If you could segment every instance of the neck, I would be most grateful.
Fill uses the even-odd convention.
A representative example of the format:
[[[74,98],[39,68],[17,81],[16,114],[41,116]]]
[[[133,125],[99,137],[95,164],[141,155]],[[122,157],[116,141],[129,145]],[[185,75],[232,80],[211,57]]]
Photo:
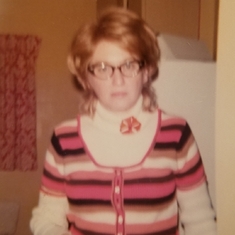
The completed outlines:
[[[120,120],[133,116],[137,117],[137,119],[139,114],[142,110],[142,104],[143,100],[142,95],[137,101],[135,105],[130,109],[126,111],[121,112],[117,112],[111,111],[107,109],[99,102],[97,104],[96,108],[96,112],[95,116],[99,116],[103,119],[105,119],[108,121],[116,122],[120,122]]]

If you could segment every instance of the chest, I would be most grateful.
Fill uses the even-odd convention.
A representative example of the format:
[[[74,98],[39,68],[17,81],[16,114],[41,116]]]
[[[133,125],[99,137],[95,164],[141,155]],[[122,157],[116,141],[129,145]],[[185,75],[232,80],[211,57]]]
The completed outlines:
[[[107,167],[99,166],[86,155],[83,156],[72,164],[65,165],[66,184],[65,184],[67,196],[71,199],[71,203],[78,205],[91,204],[114,205],[118,204],[123,205],[152,205],[169,200],[174,196],[175,188],[175,177],[174,172],[177,168],[173,150],[171,153],[167,152],[167,154],[161,151],[152,150],[139,164],[129,167],[123,168]]]

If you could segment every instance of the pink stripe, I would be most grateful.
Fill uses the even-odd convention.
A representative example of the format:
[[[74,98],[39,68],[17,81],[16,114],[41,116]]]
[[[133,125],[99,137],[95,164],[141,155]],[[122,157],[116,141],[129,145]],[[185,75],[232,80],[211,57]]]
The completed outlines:
[[[67,178],[73,180],[73,179],[77,179],[81,180],[86,179],[84,180],[90,179],[107,180],[108,180],[112,181],[114,176],[113,171],[112,173],[97,171],[78,171],[70,173],[67,176]]]
[[[166,196],[170,194],[174,191],[175,187],[175,185],[174,181],[171,181],[171,182],[159,184],[146,184],[130,185],[125,185],[124,187],[124,191],[123,193],[125,198],[153,198],[162,197]]]
[[[187,162],[183,167],[183,168],[178,170],[177,173],[182,173],[187,171],[195,166],[198,162],[200,158],[200,154],[201,153],[197,152],[194,157]]]
[[[186,123],[187,122],[183,119],[178,117],[173,118],[175,117],[172,118],[172,117],[169,119],[162,119],[162,125],[161,125],[162,127],[170,125],[185,125]]]
[[[44,176],[42,176],[42,184],[46,187],[52,190],[59,191],[59,192],[63,192],[64,190],[64,185],[61,181],[61,183],[56,181],[54,181]]]
[[[170,130],[168,131],[160,132],[157,138],[157,140],[161,142],[165,142],[178,141],[180,138],[182,134],[183,133],[179,130]]]
[[[99,199],[110,200],[112,188],[111,187],[111,186],[92,185],[80,185],[76,186],[72,185],[66,185],[66,190],[68,197],[73,198],[78,198],[83,199],[87,198],[92,199]]]
[[[77,230],[72,226],[70,230],[71,234],[74,235],[85,235]]]
[[[60,142],[62,149],[71,149],[82,148],[83,146],[81,139],[78,137],[73,137],[69,138],[62,138],[61,137]]]
[[[177,185],[180,187],[186,187],[193,186],[193,185],[198,183],[199,182],[203,179],[205,179],[205,176],[203,166],[201,166],[194,174],[188,175],[182,178],[180,178],[176,179]]]
[[[147,177],[151,178],[158,177],[162,177],[170,175],[172,172],[172,170],[168,168],[161,168],[156,170],[156,168],[141,168],[141,169],[136,171],[130,172],[126,172],[124,176],[126,181],[128,179],[139,178],[143,178]]]
[[[125,176],[125,180],[136,178],[143,178],[148,177],[152,178],[157,177],[162,177],[170,175],[172,172],[172,170],[168,168],[164,169],[165,168],[157,169],[156,171],[156,168],[143,168],[141,169],[136,171],[130,172],[126,172],[124,176]],[[77,172],[68,173],[70,174],[66,175],[66,178],[71,179],[80,179],[78,180],[87,179],[85,180],[90,179],[107,180],[111,180],[112,182],[114,175],[114,173],[112,172],[92,171],[75,171]]]
[[[45,160],[44,167],[45,169],[53,175],[57,177],[63,178],[61,177],[63,177],[57,169],[58,168],[56,168],[52,166],[46,161]]]

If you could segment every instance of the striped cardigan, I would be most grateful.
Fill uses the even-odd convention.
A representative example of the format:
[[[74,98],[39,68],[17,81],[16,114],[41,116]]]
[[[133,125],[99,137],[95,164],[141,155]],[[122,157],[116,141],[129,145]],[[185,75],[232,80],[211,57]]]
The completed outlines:
[[[86,150],[78,125],[79,119],[56,128],[53,134],[46,158],[42,180],[41,199],[39,206],[35,210],[31,225],[34,234],[43,235],[48,233],[43,232],[50,222],[62,227],[60,234],[57,230],[56,235],[62,234],[85,235],[178,235],[179,219],[184,227],[187,235],[192,234],[215,235],[214,211],[211,206],[206,183],[206,179],[201,158],[195,140],[188,124],[184,119],[167,115],[159,110],[159,121],[154,139],[148,152],[141,162],[135,166],[123,168],[102,167],[94,163]],[[53,203],[46,203],[48,196]],[[57,219],[59,213],[64,213]],[[47,235],[53,235],[52,231]],[[62,216],[65,218],[61,223]]]

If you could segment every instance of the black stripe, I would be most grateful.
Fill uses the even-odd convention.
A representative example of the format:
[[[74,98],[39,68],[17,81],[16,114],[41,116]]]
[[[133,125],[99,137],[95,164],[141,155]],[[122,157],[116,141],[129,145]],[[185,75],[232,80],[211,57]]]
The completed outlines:
[[[145,205],[150,206],[159,204],[166,203],[173,200],[175,196],[175,189],[172,193],[167,196],[160,198],[149,198],[131,199],[124,199],[124,205],[139,205],[137,206]],[[84,205],[88,206],[101,205],[112,206],[111,201],[112,200],[93,199],[76,199],[68,198],[69,203],[76,206],[84,206]]]
[[[184,146],[188,140],[191,135],[191,130],[188,124],[187,123],[184,129],[180,140],[177,146],[176,150],[180,151]]]
[[[178,230],[178,226],[175,226],[171,228],[166,230],[156,232],[146,233],[143,234],[143,233],[137,235],[176,235],[176,233]],[[129,234],[125,234],[128,235],[135,235],[137,234],[127,233]]]
[[[65,149],[63,150],[60,144],[59,139],[55,134],[54,132],[51,139],[51,142],[54,148],[58,155],[62,156],[63,157],[74,155],[78,155],[86,153],[85,152],[84,148],[72,149]]]
[[[170,142],[164,143],[160,142],[156,142],[154,146],[154,150],[161,149],[159,150],[164,150],[164,149],[168,150],[173,149],[175,150],[177,148],[178,142]]]
[[[162,130],[165,131],[176,129],[178,129],[182,131],[182,133],[181,137],[179,141],[165,142],[156,142],[154,146],[154,150],[158,150],[156,149],[163,150],[168,150],[173,149],[179,151],[182,149],[187,142],[192,133],[190,128],[187,122],[185,126],[179,125],[174,125],[163,127]]]
[[[84,205],[88,206],[101,205],[112,206],[111,201],[112,200],[108,200],[94,199],[76,199],[68,198],[69,203],[76,206],[86,206]]]
[[[202,159],[200,158],[196,165],[191,168],[187,171],[183,173],[176,174],[177,179],[178,178],[182,178],[191,174],[192,174],[198,170],[202,165]]]
[[[172,193],[167,196],[160,198],[149,198],[133,199],[124,199],[124,204],[127,205],[139,205],[137,206],[144,205],[148,205],[150,206],[159,204],[166,203],[173,200],[175,196],[176,191],[175,189]]]
[[[44,168],[43,171],[43,175],[52,180],[57,182],[64,183],[64,179],[62,178],[56,177],[49,172]]]
[[[97,180],[68,180],[67,183],[69,185],[105,185],[112,186],[112,181],[110,180],[111,181],[105,180],[107,181]]]

